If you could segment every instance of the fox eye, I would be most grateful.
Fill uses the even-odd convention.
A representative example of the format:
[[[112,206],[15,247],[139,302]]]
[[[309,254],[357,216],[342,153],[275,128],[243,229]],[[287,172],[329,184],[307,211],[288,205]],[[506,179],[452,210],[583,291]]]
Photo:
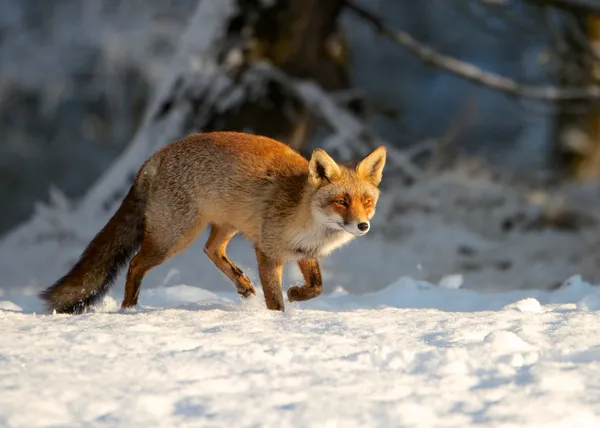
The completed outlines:
[[[371,200],[370,198],[366,198],[364,202],[365,205],[370,205],[372,201]]]
[[[341,205],[346,207],[348,205],[346,201],[344,200],[335,200],[334,203]]]

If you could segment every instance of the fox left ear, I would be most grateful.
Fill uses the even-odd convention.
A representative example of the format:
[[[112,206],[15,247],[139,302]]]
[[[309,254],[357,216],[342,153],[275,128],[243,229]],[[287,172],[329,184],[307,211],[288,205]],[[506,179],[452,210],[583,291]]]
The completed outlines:
[[[309,180],[315,185],[320,185],[325,180],[329,182],[333,181],[338,176],[340,172],[339,166],[337,164],[323,149],[315,149],[312,154],[309,164]]]
[[[377,187],[382,179],[382,174],[386,159],[386,150],[385,146],[380,146],[374,150],[368,155],[357,165],[356,170],[358,175],[368,180]]]

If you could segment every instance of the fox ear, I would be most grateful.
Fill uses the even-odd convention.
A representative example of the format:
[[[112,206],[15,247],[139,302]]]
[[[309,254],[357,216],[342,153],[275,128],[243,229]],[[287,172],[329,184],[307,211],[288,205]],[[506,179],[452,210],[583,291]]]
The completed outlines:
[[[377,187],[382,179],[382,175],[386,160],[386,150],[385,146],[380,146],[374,150],[361,161],[356,167],[356,171],[359,176],[368,180]]]
[[[337,164],[323,149],[315,149],[312,154],[309,164],[309,180],[315,185],[319,185],[323,180],[332,181],[340,172],[339,166]]]

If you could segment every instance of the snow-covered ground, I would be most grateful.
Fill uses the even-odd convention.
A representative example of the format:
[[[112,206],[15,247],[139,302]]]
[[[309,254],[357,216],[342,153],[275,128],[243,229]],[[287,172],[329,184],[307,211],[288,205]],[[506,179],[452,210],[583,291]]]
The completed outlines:
[[[453,180],[444,186],[422,183],[419,188],[404,193],[398,201],[384,199],[369,237],[361,238],[322,261],[325,294],[312,301],[288,305],[284,314],[266,311],[260,291],[255,258],[247,240],[234,238],[228,252],[255,284],[260,295],[242,303],[233,292],[233,287],[202,253],[206,233],[190,249],[153,270],[144,279],[139,309],[122,314],[118,309],[123,293],[123,274],[101,306],[82,316],[45,315],[35,294],[66,272],[110,214],[85,204],[76,209],[59,197],[53,207],[41,207],[37,217],[0,241],[0,427],[73,426],[186,426],[351,427],[355,426],[458,427],[477,425],[509,427],[600,427],[600,287],[590,285],[597,265],[598,227],[581,228],[573,232],[545,229],[501,231],[504,219],[536,217],[502,189],[495,194],[466,180],[459,186]],[[284,284],[286,288],[302,279],[293,263],[285,269]],[[553,292],[550,285],[572,278]],[[398,214],[387,215],[394,202]]]
[[[459,277],[448,277],[437,285],[404,278],[377,292],[353,296],[340,289],[309,302],[289,304],[284,314],[265,310],[259,287],[257,297],[241,303],[233,293],[217,293],[186,285],[142,289],[141,308],[124,313],[118,311],[122,291],[117,287],[99,307],[81,316],[41,315],[37,300],[21,298],[21,305],[4,300],[0,308],[0,427],[75,426],[187,426],[352,427],[356,426],[461,427],[477,425],[511,427],[600,427],[600,321],[600,290],[574,276],[555,292],[527,290],[491,294],[461,289]]]

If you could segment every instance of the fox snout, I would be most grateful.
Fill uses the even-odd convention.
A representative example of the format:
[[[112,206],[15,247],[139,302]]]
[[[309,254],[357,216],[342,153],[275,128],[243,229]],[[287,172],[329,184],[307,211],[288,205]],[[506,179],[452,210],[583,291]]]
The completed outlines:
[[[370,228],[370,221],[354,221],[350,222],[343,222],[343,229],[352,234],[359,236],[366,234]]]

